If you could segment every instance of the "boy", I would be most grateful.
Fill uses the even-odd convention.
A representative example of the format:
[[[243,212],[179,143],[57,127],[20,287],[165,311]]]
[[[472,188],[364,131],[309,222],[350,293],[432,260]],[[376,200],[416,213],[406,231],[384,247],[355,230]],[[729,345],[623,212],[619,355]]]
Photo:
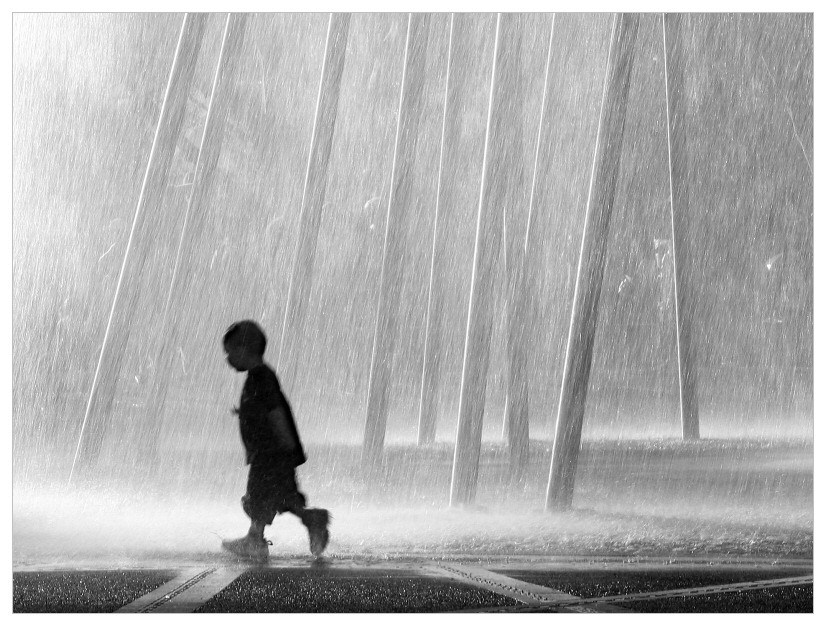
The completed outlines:
[[[246,450],[246,463],[250,466],[246,493],[242,498],[242,507],[252,521],[248,534],[240,539],[222,541],[223,548],[241,557],[262,561],[268,558],[268,542],[263,535],[265,526],[271,524],[276,514],[288,511],[299,517],[308,530],[312,555],[319,557],[329,541],[329,512],[324,509],[305,508],[306,498],[298,489],[294,469],[306,461],[290,406],[282,392],[275,373],[263,360],[267,337],[254,321],[245,320],[231,325],[224,335],[223,345],[228,363],[239,372],[248,372],[241,396],[240,405],[234,412],[238,415],[242,440]]]

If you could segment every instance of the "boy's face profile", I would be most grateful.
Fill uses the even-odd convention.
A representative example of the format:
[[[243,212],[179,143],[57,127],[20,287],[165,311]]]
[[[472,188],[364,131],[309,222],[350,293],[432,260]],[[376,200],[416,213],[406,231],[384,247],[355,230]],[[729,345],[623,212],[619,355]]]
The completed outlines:
[[[240,372],[246,371],[257,365],[261,362],[261,357],[255,353],[246,345],[240,342],[235,342],[231,341],[224,344],[224,349],[226,353],[226,359],[230,366]]]

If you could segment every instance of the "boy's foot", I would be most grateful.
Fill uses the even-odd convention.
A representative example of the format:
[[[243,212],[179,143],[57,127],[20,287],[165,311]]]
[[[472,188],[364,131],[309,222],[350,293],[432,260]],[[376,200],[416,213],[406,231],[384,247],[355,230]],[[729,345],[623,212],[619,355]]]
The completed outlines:
[[[260,539],[249,534],[241,538],[233,540],[222,540],[222,548],[237,556],[257,561],[266,561],[269,555],[268,546],[272,543],[262,537]]]
[[[329,512],[325,509],[305,509],[303,519],[303,521],[308,530],[310,543],[310,549],[312,554],[317,557],[321,555],[328,544],[329,538],[329,533],[328,526],[330,517]]]

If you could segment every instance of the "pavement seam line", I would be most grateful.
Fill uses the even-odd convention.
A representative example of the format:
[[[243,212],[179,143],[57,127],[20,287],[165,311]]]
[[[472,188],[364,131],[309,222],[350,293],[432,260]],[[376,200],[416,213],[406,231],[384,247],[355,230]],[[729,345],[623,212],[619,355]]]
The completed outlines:
[[[507,585],[501,582],[492,580],[448,565],[440,564],[439,567],[450,572],[477,583],[482,583],[489,586],[493,586],[506,591],[508,596],[518,600],[525,601],[518,597],[514,597],[514,594],[532,599],[537,603],[541,603],[543,598],[531,592],[512,585]]]
[[[569,606],[607,602],[627,602],[642,601],[652,599],[662,599],[708,595],[762,589],[766,589],[807,584],[813,584],[813,576],[796,577],[776,579],[700,587],[668,590],[654,592],[585,598],[567,601],[565,600],[554,602],[553,606],[565,607]]]
[[[570,607],[576,612],[579,608],[577,601],[578,597],[556,589],[543,587],[515,579],[480,567],[458,565],[460,564],[447,565],[443,563],[433,565],[453,575],[483,588],[496,592],[521,602],[528,607],[537,608],[554,606],[563,609]],[[603,601],[594,604],[599,605],[585,610],[599,612],[626,612],[623,608],[613,606]],[[527,588],[546,589],[548,595],[541,595]],[[557,596],[557,598],[547,597],[550,595]]]
[[[193,613],[217,595],[243,574],[255,569],[247,566],[226,567],[214,568],[210,574],[196,581],[167,602],[159,606],[156,612],[171,613]]]
[[[218,569],[214,567],[203,571],[188,580],[171,592],[165,595],[141,610],[140,612],[145,613],[151,612],[168,602],[185,591],[198,583],[217,570]]]
[[[206,570],[187,568],[180,572],[179,575],[157,588],[125,605],[116,611],[120,613],[140,613],[150,611],[152,607],[162,604],[182,592],[187,588],[210,573],[216,568]]]

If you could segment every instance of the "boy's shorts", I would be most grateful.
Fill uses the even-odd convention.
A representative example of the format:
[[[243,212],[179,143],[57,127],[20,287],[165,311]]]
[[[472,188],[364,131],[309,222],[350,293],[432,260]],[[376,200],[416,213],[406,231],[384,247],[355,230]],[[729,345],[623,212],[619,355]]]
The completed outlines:
[[[244,511],[253,521],[262,522],[267,525],[272,523],[275,515],[289,511],[296,511],[306,506],[306,498],[298,489],[294,467],[279,460],[273,461],[253,461],[250,466],[246,493],[241,500]]]

